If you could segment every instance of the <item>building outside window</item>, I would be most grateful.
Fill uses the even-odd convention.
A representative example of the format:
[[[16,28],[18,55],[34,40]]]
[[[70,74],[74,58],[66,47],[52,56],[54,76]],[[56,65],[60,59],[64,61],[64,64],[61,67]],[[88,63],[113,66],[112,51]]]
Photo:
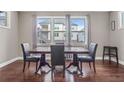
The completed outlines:
[[[65,34],[66,31],[65,26],[65,18],[56,18],[52,19],[54,20],[54,30],[53,28],[54,36],[54,42],[57,43],[64,43],[65,39],[66,39]]]

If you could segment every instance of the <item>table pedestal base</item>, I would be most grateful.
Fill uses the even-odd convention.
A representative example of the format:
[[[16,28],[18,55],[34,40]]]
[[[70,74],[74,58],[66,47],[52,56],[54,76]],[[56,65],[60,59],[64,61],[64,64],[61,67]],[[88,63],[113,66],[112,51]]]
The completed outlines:
[[[40,64],[36,72],[34,73],[37,73],[40,69],[41,67],[46,65],[50,68],[52,67],[49,65],[50,64],[46,62],[45,59],[45,54],[42,54],[42,58],[40,60]]]
[[[77,66],[79,69],[79,66],[77,58],[77,54],[73,54],[73,62],[69,64],[66,68],[69,68],[71,66]]]

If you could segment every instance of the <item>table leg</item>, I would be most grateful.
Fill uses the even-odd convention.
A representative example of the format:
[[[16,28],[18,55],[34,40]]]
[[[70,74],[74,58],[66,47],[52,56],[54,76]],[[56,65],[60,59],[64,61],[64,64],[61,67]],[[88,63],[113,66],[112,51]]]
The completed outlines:
[[[69,64],[66,68],[68,68],[73,65],[73,66],[77,66],[79,69],[79,65],[77,59],[77,54],[73,54],[73,62]]]

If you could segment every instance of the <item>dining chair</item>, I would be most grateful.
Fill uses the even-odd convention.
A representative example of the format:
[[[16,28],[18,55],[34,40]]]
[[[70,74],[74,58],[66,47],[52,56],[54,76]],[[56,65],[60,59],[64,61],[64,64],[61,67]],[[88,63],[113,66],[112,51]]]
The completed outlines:
[[[42,56],[37,55],[33,53],[32,54],[28,51],[30,51],[30,47],[29,43],[23,43],[21,44],[23,55],[23,59],[24,63],[23,68],[23,73],[25,71],[25,67],[27,62],[28,62],[28,69],[30,66],[30,62],[35,62],[36,64],[36,70],[37,72],[38,63],[41,57]]]
[[[52,72],[55,68],[55,66],[63,66],[63,77],[65,73],[65,63],[64,50],[64,45],[51,45],[51,58]]]
[[[82,69],[82,63],[84,62],[88,62],[91,69],[91,61],[93,64],[94,71],[96,74],[95,61],[96,52],[98,44],[94,43],[91,43],[89,46],[89,51],[88,55],[84,56],[80,56],[80,55],[77,56],[78,60],[79,63],[80,61],[80,66],[81,74],[83,74]]]

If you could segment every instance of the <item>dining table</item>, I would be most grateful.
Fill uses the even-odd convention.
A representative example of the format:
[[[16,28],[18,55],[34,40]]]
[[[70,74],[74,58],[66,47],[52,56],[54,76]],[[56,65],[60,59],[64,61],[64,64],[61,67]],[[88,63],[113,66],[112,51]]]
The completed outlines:
[[[77,54],[85,54],[89,53],[88,49],[83,47],[74,47],[70,46],[72,47],[68,46],[65,46],[64,49],[64,53],[67,54],[72,54],[73,56],[73,60],[66,68],[66,69],[73,65],[73,66],[77,66],[79,68],[77,57]],[[51,47],[37,47],[29,51],[31,53],[38,53],[42,55],[42,58],[39,66],[36,72],[37,73],[42,66],[47,65],[50,67],[52,67],[46,62],[45,58],[46,60],[46,56],[44,55],[49,54],[51,54]]]

